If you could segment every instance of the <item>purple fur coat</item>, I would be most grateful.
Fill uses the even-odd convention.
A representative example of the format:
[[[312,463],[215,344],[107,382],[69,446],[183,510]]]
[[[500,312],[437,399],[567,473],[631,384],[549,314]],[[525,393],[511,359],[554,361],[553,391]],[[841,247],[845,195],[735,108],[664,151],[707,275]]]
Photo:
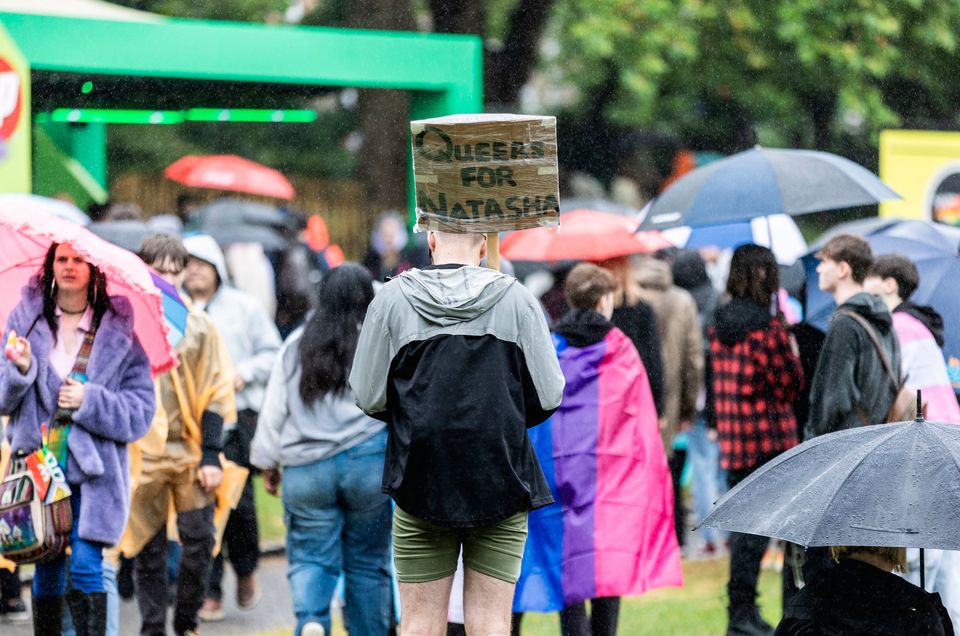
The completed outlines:
[[[81,502],[78,532],[82,539],[113,545],[119,541],[126,524],[130,502],[130,490],[127,445],[146,434],[154,416],[155,398],[149,360],[133,331],[133,311],[125,297],[111,297],[111,309],[106,312],[96,333],[87,369],[88,378],[81,407],[73,415],[73,425],[68,440],[68,480],[75,489],[79,483]],[[41,446],[40,422],[50,422],[55,411],[61,380],[48,362],[54,339],[48,325],[41,316],[28,336],[32,352],[32,363],[24,375],[4,356],[0,362],[0,414],[10,416],[7,433],[13,452],[32,452]],[[12,328],[23,336],[42,312],[42,297],[29,285],[23,289],[21,302],[10,313],[4,335]]]

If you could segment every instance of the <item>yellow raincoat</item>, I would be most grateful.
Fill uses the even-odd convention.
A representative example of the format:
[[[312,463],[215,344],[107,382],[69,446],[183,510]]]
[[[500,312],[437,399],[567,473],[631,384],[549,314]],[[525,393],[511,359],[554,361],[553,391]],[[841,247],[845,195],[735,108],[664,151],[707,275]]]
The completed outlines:
[[[128,557],[136,555],[157,532],[166,525],[171,512],[195,510],[210,504],[216,495],[219,509],[237,505],[227,494],[238,490],[235,483],[240,479],[240,491],[247,471],[221,459],[224,469],[224,482],[216,494],[210,495],[203,491],[195,477],[201,458],[202,433],[200,424],[202,413],[206,410],[221,416],[225,423],[236,421],[233,366],[225,345],[209,317],[204,313],[191,309],[184,337],[177,346],[180,366],[154,379],[157,395],[157,411],[150,430],[145,437],[129,446],[133,495],[129,522],[119,547],[121,552]],[[152,493],[170,492],[168,500],[156,500]],[[190,476],[185,480],[179,477],[186,472]],[[223,528],[219,528],[217,545]],[[225,520],[228,514],[218,514]]]

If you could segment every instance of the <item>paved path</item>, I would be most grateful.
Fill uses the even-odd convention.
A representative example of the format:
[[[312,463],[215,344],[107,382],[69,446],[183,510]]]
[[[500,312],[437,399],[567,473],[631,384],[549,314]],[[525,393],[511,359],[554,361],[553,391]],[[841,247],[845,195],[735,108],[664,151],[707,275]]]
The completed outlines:
[[[205,636],[236,636],[253,635],[280,629],[289,629],[291,634],[294,623],[286,574],[287,563],[283,557],[267,557],[262,560],[258,574],[264,597],[257,607],[248,611],[238,611],[233,595],[235,588],[235,578],[228,565],[224,583],[226,619],[221,623],[201,623],[201,633]],[[139,632],[139,615],[135,600],[121,601],[121,613],[120,636],[136,636]],[[0,633],[4,636],[32,636],[31,622],[13,623],[0,621]],[[25,598],[30,595],[25,591]]]

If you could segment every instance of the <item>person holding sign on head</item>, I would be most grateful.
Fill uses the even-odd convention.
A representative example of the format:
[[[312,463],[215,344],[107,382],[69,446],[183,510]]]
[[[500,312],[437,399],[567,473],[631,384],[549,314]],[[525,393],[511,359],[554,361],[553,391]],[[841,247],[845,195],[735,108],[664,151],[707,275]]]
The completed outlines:
[[[511,604],[526,540],[527,512],[554,501],[525,429],[543,422],[560,404],[564,382],[542,310],[534,296],[513,278],[478,266],[487,251],[484,235],[428,231],[428,243],[434,260],[430,267],[409,270],[388,282],[370,305],[364,321],[349,382],[363,411],[388,423],[388,443],[381,489],[396,501],[393,536],[402,607],[401,634],[440,634],[444,629],[452,580],[462,548],[465,567],[464,608],[468,634],[509,634]]]

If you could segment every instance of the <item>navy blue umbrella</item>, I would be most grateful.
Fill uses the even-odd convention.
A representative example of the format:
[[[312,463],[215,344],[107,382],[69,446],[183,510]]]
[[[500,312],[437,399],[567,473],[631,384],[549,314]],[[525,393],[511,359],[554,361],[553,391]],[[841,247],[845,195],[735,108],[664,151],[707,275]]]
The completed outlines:
[[[639,230],[665,229],[682,225],[705,225],[747,220],[758,217],[781,213],[793,215],[872,204],[901,197],[875,175],[858,164],[834,154],[817,151],[763,148],[759,146],[704,166],[684,175],[653,201]]]
[[[920,277],[920,285],[911,298],[914,303],[932,305],[943,317],[945,325],[945,339],[944,354],[960,358],[960,257],[957,252],[960,245],[960,230],[928,221],[898,221],[863,235],[875,254],[899,253],[911,259],[917,267]],[[822,245],[818,241],[809,254],[802,258],[807,277],[807,288],[805,321],[825,331],[835,306],[832,296],[818,289],[818,276],[815,270],[819,262],[815,255]]]

